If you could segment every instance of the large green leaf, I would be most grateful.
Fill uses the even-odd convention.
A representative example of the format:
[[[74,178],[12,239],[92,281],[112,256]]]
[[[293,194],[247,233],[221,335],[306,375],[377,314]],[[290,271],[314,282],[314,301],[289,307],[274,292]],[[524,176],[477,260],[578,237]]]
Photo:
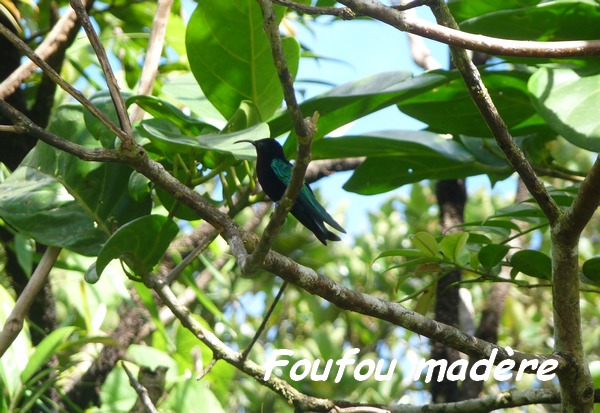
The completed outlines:
[[[186,34],[186,46],[191,69],[207,98],[226,118],[230,118],[243,100],[249,100],[256,104],[263,119],[269,119],[282,104],[283,94],[273,62],[269,42],[263,30],[263,18],[259,4],[254,0],[225,1],[221,0],[204,0],[199,3],[190,19]],[[283,38],[282,42],[288,66],[293,77],[297,71],[300,55],[299,43],[293,38]],[[277,7],[278,20],[282,17],[283,8]]]
[[[148,215],[137,219],[119,228],[108,240],[98,255],[96,263],[96,272],[99,277],[108,264],[114,259],[121,258],[125,259],[127,263],[138,276],[142,276],[150,272],[163,256],[167,248],[179,231],[177,224],[167,217],[159,215]]]
[[[543,252],[535,250],[521,250],[512,255],[510,259],[510,262],[513,267],[513,272],[517,271],[530,276],[542,279],[549,280],[552,278],[552,265],[551,258]]]
[[[501,1],[479,0],[448,0],[448,6],[454,17],[458,22],[502,10],[518,9],[524,7],[533,6],[539,3],[539,0],[507,0]]]
[[[574,145],[595,152],[600,152],[600,118],[597,113],[600,106],[600,72],[597,68],[593,71],[580,69],[563,69],[541,68],[530,77],[529,89],[532,95],[534,104],[538,111],[546,120],[551,127]]]
[[[524,7],[491,12],[462,22],[460,26],[463,31],[497,37],[524,40],[552,41],[567,40],[578,40],[597,39],[600,22],[600,9],[595,1],[589,0],[583,0],[577,1],[567,0],[565,1],[550,1]]]
[[[433,85],[428,90],[409,99],[403,100],[397,104],[401,111],[429,125],[429,130],[440,133],[462,134],[471,136],[492,137],[491,132],[471,98],[462,79],[456,71],[443,73],[447,81],[442,84]],[[495,104],[507,125],[511,128],[516,126],[535,115],[535,111],[531,103],[527,89],[527,84],[529,73],[517,71],[484,71],[482,75],[482,79],[488,89]]]
[[[0,186],[0,216],[21,232],[43,244],[57,246],[73,250],[85,255],[93,255],[99,250],[100,246],[107,238],[107,234],[95,226],[93,218],[88,213],[55,177],[41,172],[33,168],[21,166]]]
[[[123,164],[86,162],[40,141],[10,177],[0,185],[0,216],[22,233],[44,244],[67,248],[85,255],[95,255],[109,234],[120,225],[149,212],[151,204],[149,196],[140,202],[135,202],[129,195],[128,182],[132,169]],[[48,128],[51,132],[87,147],[100,147],[99,143],[86,131],[82,107],[77,105],[66,105],[57,109]]]
[[[64,326],[53,331],[40,342],[31,356],[26,367],[21,374],[22,383],[27,383],[39,369],[41,369],[54,355],[55,357],[58,350],[68,339],[77,328],[73,326]]]
[[[370,135],[323,139],[316,142],[313,146],[313,159],[325,159],[366,156],[367,158],[356,170],[348,182],[344,185],[344,189],[366,195],[370,195],[389,191],[405,184],[427,179],[445,179],[458,178],[485,173],[510,174],[509,168],[499,168],[477,162],[469,152],[457,142],[429,132],[419,131],[384,131]]]
[[[235,142],[243,139],[256,140],[270,136],[267,123],[261,123],[240,131],[220,134],[216,133],[206,134],[193,137],[184,135],[178,127],[169,121],[162,119],[151,119],[142,122],[139,128],[140,132],[151,140],[154,145],[168,157],[178,154],[190,155],[203,164],[213,168],[227,157],[231,160],[238,159],[255,159],[256,155],[254,148],[247,145],[235,144]]]
[[[207,99],[202,90],[199,86],[192,73],[189,72],[180,76],[169,78],[166,82],[161,91],[162,94],[177,106],[185,105],[191,112],[202,120],[213,125],[221,123],[225,124],[225,119],[211,103]]]
[[[442,84],[447,81],[445,71],[433,71],[413,78],[409,72],[390,72],[382,73],[338,86],[323,94],[301,103],[302,112],[308,116],[319,111],[319,116],[315,138],[319,139],[334,130],[359,118],[396,103],[403,99],[411,97]],[[269,121],[271,136],[275,137],[285,133],[292,129],[290,117],[287,112],[282,112]],[[287,154],[295,149],[295,142],[287,141],[285,146]]]

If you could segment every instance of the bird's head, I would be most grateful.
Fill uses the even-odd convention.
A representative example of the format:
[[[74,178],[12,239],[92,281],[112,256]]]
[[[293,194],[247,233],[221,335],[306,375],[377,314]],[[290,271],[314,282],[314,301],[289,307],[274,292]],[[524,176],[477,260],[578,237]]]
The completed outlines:
[[[239,140],[234,143],[249,143],[255,147],[258,155],[265,155],[270,158],[281,158],[285,159],[285,157],[282,146],[274,139],[268,138],[257,140],[254,141],[250,140]]]

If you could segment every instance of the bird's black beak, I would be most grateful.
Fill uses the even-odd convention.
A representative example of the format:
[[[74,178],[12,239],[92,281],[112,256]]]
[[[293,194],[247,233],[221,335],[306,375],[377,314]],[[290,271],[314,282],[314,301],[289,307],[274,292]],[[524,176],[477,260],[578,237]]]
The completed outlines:
[[[234,144],[243,143],[249,143],[256,147],[255,142],[250,140],[241,140],[234,142]]]

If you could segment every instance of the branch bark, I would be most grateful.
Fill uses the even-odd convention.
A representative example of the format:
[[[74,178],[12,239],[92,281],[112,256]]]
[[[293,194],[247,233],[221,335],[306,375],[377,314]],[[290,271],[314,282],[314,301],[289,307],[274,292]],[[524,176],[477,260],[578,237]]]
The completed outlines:
[[[56,247],[48,247],[44,253],[40,262],[36,268],[24,290],[17,300],[0,333],[0,358],[5,353],[21,331],[23,327],[24,320],[32,303],[45,284],[48,276],[57,259],[62,248]]]
[[[548,42],[522,41],[503,39],[467,33],[454,28],[449,28],[438,24],[434,24],[422,19],[416,18],[407,19],[401,12],[374,0],[340,0],[339,2],[349,7],[358,15],[365,15],[380,21],[405,32],[411,33],[452,46],[498,56],[532,57],[547,58],[553,57],[558,58],[589,56],[600,56],[600,40],[572,41]]]
[[[249,256],[242,254],[240,264],[243,271],[248,274],[254,273],[264,260],[279,230],[283,224],[289,212],[292,208],[304,184],[304,177],[311,157],[311,144],[315,133],[318,114],[310,118],[304,119],[297,100],[293,84],[293,78],[288,68],[279,32],[279,28],[271,0],[261,0],[261,5],[264,21],[264,28],[270,43],[274,63],[283,91],[284,97],[297,137],[297,155],[290,181],[269,222],[257,246]],[[244,250],[239,249],[240,254]]]
[[[76,15],[74,11],[69,9],[65,13],[56,24],[35,51],[35,54],[43,60],[46,60],[61,48],[63,43],[68,41],[68,34],[72,29],[78,25]],[[14,72],[0,83],[0,99],[4,100],[15,92],[24,81],[36,70],[37,66],[33,61],[27,60]],[[91,2],[85,1],[83,5],[88,6]],[[3,29],[10,30],[3,25]]]

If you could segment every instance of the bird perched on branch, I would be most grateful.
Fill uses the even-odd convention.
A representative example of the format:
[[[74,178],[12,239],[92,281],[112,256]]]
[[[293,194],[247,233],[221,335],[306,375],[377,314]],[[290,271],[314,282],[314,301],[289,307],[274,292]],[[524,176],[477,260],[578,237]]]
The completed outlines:
[[[259,182],[264,191],[274,202],[278,202],[282,197],[291,179],[292,171],[292,165],[286,158],[281,145],[274,139],[268,138],[254,141],[248,140],[240,140],[235,143],[247,142],[255,147],[257,154],[257,164],[256,168]],[[301,189],[295,203],[290,212],[298,221],[315,234],[319,241],[325,245],[327,240],[336,241],[340,240],[339,236],[327,229],[325,223],[345,234],[344,228],[333,219],[323,206],[318,203],[309,185],[305,183]]]

